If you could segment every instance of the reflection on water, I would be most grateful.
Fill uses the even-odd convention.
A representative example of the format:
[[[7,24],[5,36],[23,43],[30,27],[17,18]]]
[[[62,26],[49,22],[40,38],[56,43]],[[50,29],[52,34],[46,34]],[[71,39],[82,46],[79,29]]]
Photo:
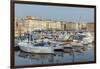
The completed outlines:
[[[18,65],[24,65],[35,64],[33,65],[38,64],[50,64],[65,63],[69,63],[78,62],[89,61],[93,61],[94,59],[94,50],[93,45],[89,44],[91,45],[89,45],[86,47],[82,49],[82,52],[78,51],[75,51],[71,52],[73,51],[69,52],[57,51],[56,50],[54,54],[36,54],[28,53],[20,51],[16,51],[15,54],[15,64]]]

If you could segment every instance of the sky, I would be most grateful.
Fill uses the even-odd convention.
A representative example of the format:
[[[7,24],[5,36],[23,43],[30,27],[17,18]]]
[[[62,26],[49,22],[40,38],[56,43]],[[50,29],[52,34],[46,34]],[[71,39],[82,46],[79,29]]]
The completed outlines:
[[[39,5],[34,5],[30,4],[32,5],[26,4],[15,4],[15,15],[18,19],[19,18],[27,16],[34,16],[40,18],[40,17],[44,19],[48,19],[55,20],[63,21],[74,22],[72,21],[77,22],[87,22],[85,23],[90,22],[94,22],[94,8],[86,8],[72,7],[67,7],[53,6]]]

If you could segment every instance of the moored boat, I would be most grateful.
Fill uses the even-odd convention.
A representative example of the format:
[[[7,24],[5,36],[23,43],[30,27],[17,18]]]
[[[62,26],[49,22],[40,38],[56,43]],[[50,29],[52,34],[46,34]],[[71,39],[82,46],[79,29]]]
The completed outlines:
[[[22,43],[24,42],[20,43],[19,42],[19,46],[22,51],[32,53],[54,53],[54,51],[52,47],[50,46],[45,46],[47,45],[44,46],[34,45],[27,43]]]

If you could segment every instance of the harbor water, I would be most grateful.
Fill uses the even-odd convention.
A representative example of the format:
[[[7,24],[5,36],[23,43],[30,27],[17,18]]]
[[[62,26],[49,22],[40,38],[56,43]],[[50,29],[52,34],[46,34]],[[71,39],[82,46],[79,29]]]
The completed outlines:
[[[85,49],[82,51],[67,52],[61,51],[55,51],[55,53],[53,54],[43,54],[29,53],[23,52],[19,50],[17,51],[15,51],[15,64],[16,66],[21,65],[31,65],[46,64],[57,64],[61,63],[59,64],[64,63],[68,63],[79,62],[83,62],[94,61],[94,44],[89,44],[86,49]]]

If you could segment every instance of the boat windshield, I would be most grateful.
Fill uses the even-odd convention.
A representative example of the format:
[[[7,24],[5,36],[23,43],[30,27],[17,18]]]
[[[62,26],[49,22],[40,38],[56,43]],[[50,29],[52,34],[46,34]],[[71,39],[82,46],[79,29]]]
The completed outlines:
[[[47,45],[47,43],[37,43],[39,44],[34,44],[34,46],[41,46],[42,47]]]

